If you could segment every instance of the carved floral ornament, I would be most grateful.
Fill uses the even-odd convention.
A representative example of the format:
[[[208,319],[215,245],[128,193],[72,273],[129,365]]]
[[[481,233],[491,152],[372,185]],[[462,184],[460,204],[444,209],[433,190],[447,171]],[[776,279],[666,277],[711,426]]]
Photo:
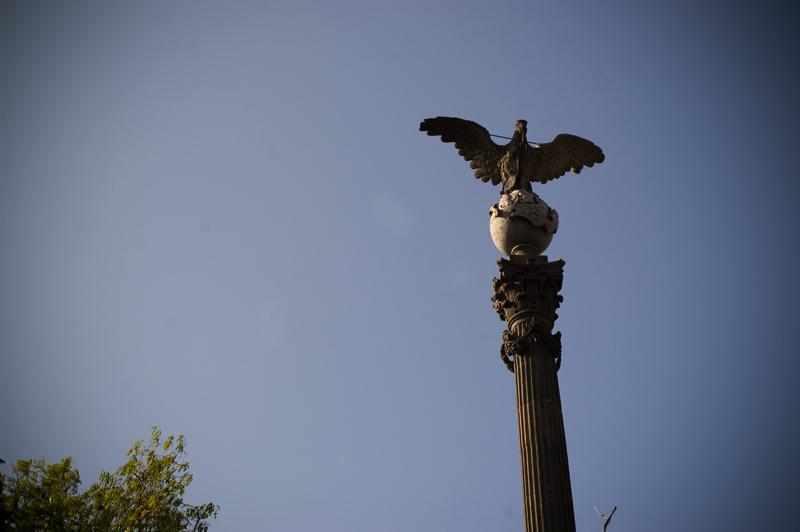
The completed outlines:
[[[560,368],[561,352],[560,333],[552,334],[552,329],[557,316],[556,311],[563,299],[558,293],[563,281],[563,261],[548,262],[543,258],[508,261],[502,258],[498,263],[500,268],[500,277],[493,279],[494,294],[492,298],[494,308],[502,320],[508,322],[508,330],[503,332],[503,344],[501,348],[501,358],[506,366],[513,372],[513,359],[517,356],[534,356],[540,354],[556,358],[556,369]]]

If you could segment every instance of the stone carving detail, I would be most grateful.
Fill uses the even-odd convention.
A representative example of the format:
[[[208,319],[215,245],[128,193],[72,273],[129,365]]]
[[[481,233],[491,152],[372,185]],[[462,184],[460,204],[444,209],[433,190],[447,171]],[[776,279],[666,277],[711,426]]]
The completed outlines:
[[[529,250],[527,254],[537,255],[542,253],[548,246],[558,228],[558,213],[550,207],[535,193],[522,189],[501,195],[499,202],[493,205],[489,212],[490,218],[490,233],[492,240],[499,251],[504,254],[510,256],[517,247],[523,247]]]
[[[501,359],[509,371],[514,372],[514,357],[528,352],[531,344],[535,341],[530,334],[519,337],[507,330],[503,332],[503,342],[501,348]]]
[[[563,260],[548,262],[546,257],[536,257],[512,256],[511,260],[499,259],[500,278],[493,278],[494,293],[492,300],[494,308],[502,320],[508,323],[508,330],[503,332],[503,343],[501,349],[501,358],[508,369],[513,371],[513,361],[515,356],[535,356],[539,354],[550,356],[556,359],[556,369],[560,368],[561,354],[561,335],[552,331],[557,316],[556,311],[564,299],[559,294],[563,281]]]
[[[503,331],[503,343],[501,347],[501,359],[509,371],[514,372],[514,357],[518,355],[523,356],[529,353],[532,347],[537,341],[536,336],[532,334],[533,328],[522,337],[518,337],[508,330]],[[557,332],[554,334],[549,334],[541,335],[540,342],[548,354],[555,358],[555,370],[559,371],[561,363],[561,333]]]

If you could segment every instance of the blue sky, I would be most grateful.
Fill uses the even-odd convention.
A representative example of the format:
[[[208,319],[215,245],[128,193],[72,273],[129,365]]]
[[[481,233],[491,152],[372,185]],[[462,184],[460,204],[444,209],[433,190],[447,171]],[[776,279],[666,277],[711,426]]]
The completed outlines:
[[[157,423],[167,433],[185,433],[195,478],[190,498],[223,506],[214,529],[296,531],[514,531],[522,527],[513,377],[498,360],[502,325],[488,302],[498,254],[489,240],[487,211],[499,192],[476,180],[452,148],[416,131],[421,118],[438,115],[464,116],[508,137],[517,118],[528,119],[530,139],[544,142],[563,131],[588,137],[606,150],[606,163],[536,189],[560,213],[560,228],[547,254],[567,261],[560,319],[565,354],[560,377],[578,530],[600,529],[593,507],[619,506],[611,531],[789,530],[798,504],[797,351],[791,333],[798,320],[797,169],[798,84],[792,54],[798,13],[786,3],[702,2],[78,2],[5,2],[0,10],[0,355],[0,457],[73,457],[86,482],[122,463],[125,450]]]

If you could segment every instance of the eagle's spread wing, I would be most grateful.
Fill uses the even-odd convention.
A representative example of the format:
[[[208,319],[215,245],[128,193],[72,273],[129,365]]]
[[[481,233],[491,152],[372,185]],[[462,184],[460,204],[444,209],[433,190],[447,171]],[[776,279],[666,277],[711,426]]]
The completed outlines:
[[[495,186],[502,181],[499,163],[501,157],[505,151],[505,147],[497,145],[491,140],[489,132],[482,126],[474,122],[459,118],[442,116],[425,119],[420,125],[420,130],[432,136],[441,136],[442,142],[454,142],[459,154],[466,160],[470,162],[470,167],[475,170],[475,177],[485,182],[491,181]]]
[[[568,171],[579,173],[584,166],[590,167],[597,163],[603,162],[605,158],[601,149],[590,141],[572,134],[559,134],[549,143],[541,144],[533,150],[538,156],[534,169],[532,179],[542,183],[555,179],[563,175]]]

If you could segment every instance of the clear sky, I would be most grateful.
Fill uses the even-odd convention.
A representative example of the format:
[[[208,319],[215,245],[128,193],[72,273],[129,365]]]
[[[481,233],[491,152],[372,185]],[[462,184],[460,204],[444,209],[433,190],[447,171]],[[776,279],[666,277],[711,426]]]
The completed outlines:
[[[796,330],[800,258],[797,208],[797,13],[788,2],[213,2],[2,2],[0,20],[0,455],[5,459],[72,456],[86,483],[123,463],[125,450],[157,423],[167,433],[185,433],[195,479],[189,498],[223,506],[216,530],[366,532],[517,531],[523,529],[513,379],[498,359],[502,327],[489,302],[498,253],[489,240],[487,211],[499,191],[476,180],[452,147],[416,131],[421,118],[438,115],[465,116],[507,137],[519,117],[529,121],[529,139],[544,142],[563,131],[585,136],[605,149],[606,163],[536,189],[559,212],[561,225],[548,254],[567,263],[558,329],[563,333],[564,359],[560,377],[578,530],[600,530],[592,506],[620,506],[610,531],[786,531],[797,527],[800,502]]]

